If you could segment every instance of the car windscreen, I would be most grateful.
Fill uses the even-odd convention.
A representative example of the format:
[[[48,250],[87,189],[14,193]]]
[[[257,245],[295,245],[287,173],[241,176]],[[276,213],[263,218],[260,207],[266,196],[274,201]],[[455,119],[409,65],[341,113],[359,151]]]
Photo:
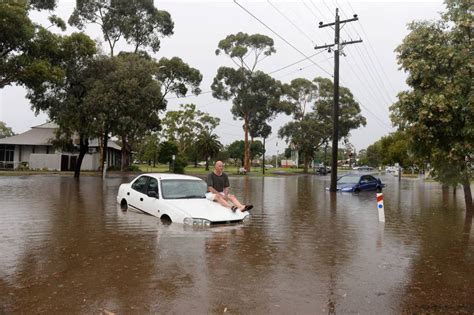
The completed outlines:
[[[201,180],[174,179],[162,179],[161,182],[162,195],[164,199],[185,199],[200,198],[204,198],[207,191],[207,186],[205,182]]]
[[[355,175],[346,175],[341,177],[340,177],[337,182],[339,184],[355,184],[359,183],[360,177],[361,176]]]

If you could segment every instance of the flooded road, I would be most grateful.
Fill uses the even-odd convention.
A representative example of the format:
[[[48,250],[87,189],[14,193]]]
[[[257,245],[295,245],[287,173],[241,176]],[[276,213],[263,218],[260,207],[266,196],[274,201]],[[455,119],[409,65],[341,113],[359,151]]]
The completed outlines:
[[[418,179],[404,179],[399,183],[395,177],[383,175],[386,223],[378,223],[375,193],[345,194],[331,194],[324,189],[329,183],[329,176],[231,177],[232,190],[242,201],[254,203],[250,224],[194,229],[179,224],[163,225],[158,218],[131,211],[122,211],[116,204],[117,186],[133,178],[110,178],[84,177],[78,182],[69,177],[47,176],[0,177],[0,314],[39,313],[97,314],[110,312],[120,314],[169,313],[206,314],[337,314],[474,313],[474,245],[471,219],[465,216],[463,193],[443,195],[439,184]]]

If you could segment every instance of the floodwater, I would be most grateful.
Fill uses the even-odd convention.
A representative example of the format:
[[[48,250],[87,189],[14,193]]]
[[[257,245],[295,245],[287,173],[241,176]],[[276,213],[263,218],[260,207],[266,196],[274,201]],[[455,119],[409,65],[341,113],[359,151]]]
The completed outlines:
[[[393,176],[383,175],[386,223],[378,222],[375,193],[345,194],[332,194],[325,190],[329,183],[329,176],[309,176],[252,177],[231,177],[232,190],[243,202],[253,202],[252,218],[249,224],[195,229],[178,224],[163,225],[158,218],[131,211],[122,211],[116,204],[116,195],[119,184],[129,181],[132,177],[114,178],[82,177],[79,182],[70,177],[50,176],[0,177],[0,314],[36,313],[89,314],[136,314],[159,313],[198,314],[326,314],[474,313],[474,244],[471,224],[473,218],[466,218],[462,189],[443,195],[439,184],[418,179],[403,179],[400,183]]]

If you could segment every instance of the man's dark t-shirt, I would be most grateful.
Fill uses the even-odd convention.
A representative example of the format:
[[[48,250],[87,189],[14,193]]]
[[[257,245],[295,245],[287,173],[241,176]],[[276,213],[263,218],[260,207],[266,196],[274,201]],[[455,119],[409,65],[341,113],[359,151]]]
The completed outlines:
[[[219,192],[223,192],[225,187],[229,187],[230,186],[228,176],[226,173],[222,173],[221,177],[217,175],[213,172],[208,175],[207,180],[207,185],[212,187],[218,191]]]

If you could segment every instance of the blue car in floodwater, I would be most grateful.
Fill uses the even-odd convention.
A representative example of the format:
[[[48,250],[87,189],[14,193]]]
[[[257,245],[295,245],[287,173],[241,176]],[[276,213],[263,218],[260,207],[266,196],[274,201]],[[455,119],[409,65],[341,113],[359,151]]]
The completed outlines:
[[[374,191],[381,192],[384,185],[380,179],[368,174],[360,175],[362,174],[347,174],[338,178],[337,183],[337,191],[344,192],[355,192],[355,193],[363,191]]]

